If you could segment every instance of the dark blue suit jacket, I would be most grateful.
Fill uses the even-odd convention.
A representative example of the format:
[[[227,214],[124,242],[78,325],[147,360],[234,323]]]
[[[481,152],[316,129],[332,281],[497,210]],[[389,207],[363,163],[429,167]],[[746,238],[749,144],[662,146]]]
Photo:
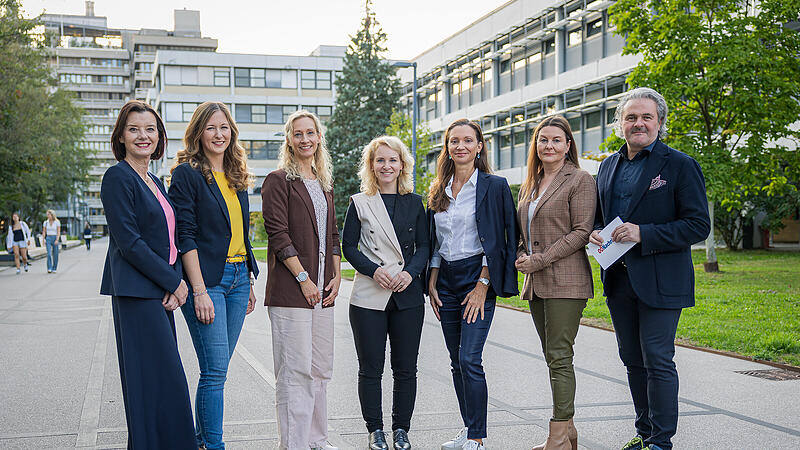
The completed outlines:
[[[691,245],[705,239],[710,231],[710,224],[704,178],[699,164],[689,156],[666,145],[658,140],[647,159],[633,197],[623,220],[638,225],[640,229],[641,242],[628,251],[623,257],[633,289],[641,300],[653,308],[681,308],[694,306],[694,273],[690,249]],[[602,229],[615,218],[608,216],[614,175],[622,155],[615,152],[601,163],[597,176],[598,202],[594,229]],[[614,295],[606,290],[605,295]],[[601,274],[605,282],[605,271]]]
[[[173,266],[169,264],[169,234],[165,215],[158,200],[131,166],[124,160],[108,169],[102,178],[101,195],[109,230],[109,246],[102,279],[100,293],[105,295],[162,299],[166,292],[175,292],[181,280],[180,257]],[[162,183],[155,176],[149,175],[163,195],[167,196]]]
[[[488,264],[490,279],[490,287],[498,297],[511,297],[519,294],[517,271],[514,264],[516,257],[516,250],[519,237],[516,214],[516,209],[510,188],[505,178],[479,171],[476,190],[476,222],[479,236]],[[428,215],[431,244],[431,256],[438,247],[434,216],[435,212],[429,209]],[[427,282],[425,288],[427,294]]]
[[[230,219],[227,205],[215,179],[209,185],[199,169],[193,169],[187,162],[179,165],[173,170],[169,193],[170,198],[176,208],[178,236],[182,255],[196,248],[204,283],[208,288],[218,285],[222,279],[226,257],[230,243],[231,231]],[[258,270],[249,239],[249,199],[246,191],[238,191],[237,196],[241,207],[244,238],[248,260],[249,271],[256,277]]]

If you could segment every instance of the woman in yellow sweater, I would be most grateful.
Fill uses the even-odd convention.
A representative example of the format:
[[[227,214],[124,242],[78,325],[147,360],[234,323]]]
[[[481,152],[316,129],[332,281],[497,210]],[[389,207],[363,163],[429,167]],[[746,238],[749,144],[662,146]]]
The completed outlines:
[[[247,172],[246,153],[238,141],[238,129],[225,105],[220,102],[205,102],[196,109],[185,133],[183,150],[179,151],[173,168],[169,196],[175,206],[179,243],[185,277],[191,288],[187,301],[182,308],[196,351],[201,374],[195,400],[195,416],[198,446],[208,449],[224,449],[222,438],[223,406],[223,391],[230,359],[233,353],[246,315],[254,309],[255,297],[252,286],[258,270],[248,237],[249,217],[248,186],[252,184],[252,176]]]

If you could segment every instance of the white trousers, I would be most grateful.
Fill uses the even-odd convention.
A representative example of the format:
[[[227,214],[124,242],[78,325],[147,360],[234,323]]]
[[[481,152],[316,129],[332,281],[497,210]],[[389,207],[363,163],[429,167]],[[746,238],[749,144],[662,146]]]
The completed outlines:
[[[280,438],[279,449],[284,450],[306,450],[310,447],[324,447],[328,438],[327,423],[327,384],[332,379],[333,365],[334,312],[332,307],[322,309],[320,301],[314,309],[282,307],[267,307],[271,323],[274,369],[276,377],[276,399],[277,421]]]

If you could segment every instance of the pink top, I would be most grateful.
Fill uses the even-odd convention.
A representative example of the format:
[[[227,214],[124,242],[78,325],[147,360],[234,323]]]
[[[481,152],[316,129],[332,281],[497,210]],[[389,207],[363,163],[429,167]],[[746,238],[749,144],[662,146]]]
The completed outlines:
[[[170,247],[169,264],[171,265],[175,263],[177,259],[177,253],[178,253],[174,238],[176,225],[174,211],[169,203],[157,187],[156,192],[157,198],[164,212],[167,221],[169,236]]]

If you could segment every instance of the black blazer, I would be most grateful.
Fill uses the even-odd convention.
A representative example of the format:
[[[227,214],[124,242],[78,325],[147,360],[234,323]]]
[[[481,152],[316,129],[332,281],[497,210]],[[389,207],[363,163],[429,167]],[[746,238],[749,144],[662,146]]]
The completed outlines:
[[[427,275],[426,268],[430,253],[430,240],[426,223],[425,211],[420,194],[410,193],[403,195],[398,195],[392,224],[403,254],[404,269],[412,278],[412,282],[403,291],[391,293],[399,309],[403,309],[424,303],[423,292],[427,283]],[[346,219],[342,235],[342,252],[346,258],[357,271],[365,275],[372,277],[379,265],[368,258],[358,249],[359,238],[361,230],[351,230],[349,224],[358,223]],[[351,212],[355,214],[354,207],[351,203],[348,213],[348,219]]]
[[[158,200],[131,166],[124,160],[107,169],[102,179],[101,196],[109,231],[109,246],[106,258],[100,293],[104,295],[162,299],[166,292],[174,292],[180,284],[181,278],[180,257],[173,266],[168,263],[170,250],[168,228],[163,210]],[[153,175],[149,174],[162,194],[169,200],[162,183]],[[174,236],[176,247],[179,240]]]
[[[230,218],[227,205],[215,179],[208,183],[199,169],[194,169],[187,163],[182,163],[173,170],[169,192],[169,196],[176,208],[177,226],[181,252],[183,254],[196,249],[204,282],[207,287],[217,286],[221,281],[231,236]],[[247,253],[249,270],[254,276],[258,276],[258,270],[249,239],[249,199],[246,191],[238,191],[237,196],[242,210],[243,233]]]
[[[710,230],[710,224],[704,178],[699,164],[689,156],[664,144],[659,140],[648,157],[637,185],[636,190],[623,220],[639,225],[641,242],[629,250],[623,257],[633,289],[642,301],[652,307],[661,308],[682,308],[694,305],[694,273],[690,249],[691,245],[706,238]],[[597,175],[598,199],[594,228],[602,229],[615,218],[608,215],[613,185],[613,178],[622,155],[618,152],[611,155],[602,162]],[[605,270],[601,275],[605,282]]]
[[[490,277],[490,288],[498,297],[511,297],[519,294],[517,271],[515,265],[517,244],[519,239],[519,232],[517,224],[517,212],[507,179],[479,171],[476,189],[476,218],[478,233],[487,261]],[[435,212],[429,209],[428,215],[431,244],[430,257],[439,246],[437,241],[436,228],[434,217]],[[425,288],[427,294],[427,282]]]

